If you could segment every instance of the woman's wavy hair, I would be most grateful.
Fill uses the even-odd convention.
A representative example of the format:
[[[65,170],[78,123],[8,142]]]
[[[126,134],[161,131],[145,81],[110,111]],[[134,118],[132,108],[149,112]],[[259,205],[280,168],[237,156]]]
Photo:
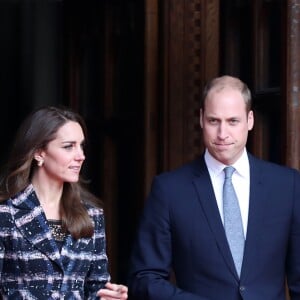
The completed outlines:
[[[85,138],[87,137],[87,130],[86,125],[82,117],[77,113],[67,108],[48,106],[36,110],[29,115],[23,122],[18,130],[5,168],[0,180],[0,201],[10,198],[25,189],[31,182],[32,175],[37,165],[34,155],[38,149],[45,149],[49,142],[56,138],[57,131],[65,124],[70,121],[78,122],[83,131]],[[76,239],[83,237],[91,237],[94,231],[94,227],[92,221],[87,212],[85,203],[89,203],[93,205],[99,205],[100,201],[85,187],[85,183],[81,177],[77,183],[71,183],[65,182],[62,197],[62,218],[63,228],[67,231]]]

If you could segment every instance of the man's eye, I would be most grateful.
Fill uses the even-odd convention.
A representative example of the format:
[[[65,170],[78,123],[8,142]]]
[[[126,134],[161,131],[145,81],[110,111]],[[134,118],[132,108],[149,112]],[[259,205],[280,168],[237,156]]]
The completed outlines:
[[[238,120],[236,119],[232,119],[231,121],[230,119],[230,124],[234,125],[238,123]]]
[[[209,119],[209,123],[212,124],[216,124],[217,122],[217,120],[215,119]]]

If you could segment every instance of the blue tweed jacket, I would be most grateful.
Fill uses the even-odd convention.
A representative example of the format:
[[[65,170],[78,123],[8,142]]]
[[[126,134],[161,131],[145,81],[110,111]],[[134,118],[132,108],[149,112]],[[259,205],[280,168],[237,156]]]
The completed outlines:
[[[15,197],[0,204],[0,289],[3,299],[42,299],[97,299],[96,293],[110,278],[107,268],[108,264],[107,260],[103,210],[87,205],[88,213],[95,223],[95,231],[92,238],[83,238],[75,240],[68,235],[60,252],[52,235],[46,217],[31,184],[26,189]]]

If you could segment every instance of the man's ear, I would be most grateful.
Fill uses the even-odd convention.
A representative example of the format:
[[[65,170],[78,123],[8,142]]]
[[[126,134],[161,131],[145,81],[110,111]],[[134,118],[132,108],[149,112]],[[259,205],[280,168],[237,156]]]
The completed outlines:
[[[199,120],[201,129],[203,129],[203,111],[204,110],[200,109],[200,113]]]
[[[248,117],[248,131],[252,130],[252,129],[254,125],[254,114],[252,110],[250,112],[249,110]]]

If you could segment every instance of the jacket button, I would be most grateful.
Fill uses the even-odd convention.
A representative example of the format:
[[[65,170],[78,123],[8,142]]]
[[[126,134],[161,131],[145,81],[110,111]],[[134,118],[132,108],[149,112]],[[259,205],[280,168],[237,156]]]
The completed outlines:
[[[244,287],[246,286],[240,286],[239,288],[240,292],[244,292],[246,288]]]

